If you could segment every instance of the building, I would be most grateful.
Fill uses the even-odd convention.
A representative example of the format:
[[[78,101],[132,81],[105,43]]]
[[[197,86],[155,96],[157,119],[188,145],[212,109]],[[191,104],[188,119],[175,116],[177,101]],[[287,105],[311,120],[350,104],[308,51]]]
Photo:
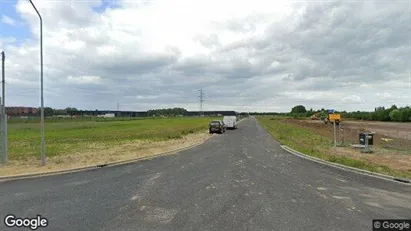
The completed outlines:
[[[94,110],[79,110],[77,111],[67,111],[68,114],[72,116],[95,116],[102,117],[103,115],[110,114],[114,114],[116,118],[117,117],[148,117],[149,112],[145,111],[122,111],[98,110],[92,111]],[[235,111],[202,111],[204,112],[196,111],[188,111],[186,112],[185,112],[184,116],[199,116],[202,114],[205,116],[237,116],[241,113],[239,113]]]
[[[238,112],[234,111],[202,111],[204,112],[196,111],[187,111],[185,115],[186,116],[198,116],[202,114],[205,116],[238,116],[239,114]]]
[[[6,114],[10,116],[25,116],[34,115],[38,114],[38,109],[33,107],[6,107]]]

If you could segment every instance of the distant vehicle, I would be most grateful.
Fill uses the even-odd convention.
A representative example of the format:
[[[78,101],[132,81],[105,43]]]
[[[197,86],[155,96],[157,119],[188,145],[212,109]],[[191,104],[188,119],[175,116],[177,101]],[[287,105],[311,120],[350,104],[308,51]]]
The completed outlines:
[[[237,129],[237,117],[235,116],[224,116],[223,121],[227,128],[232,129]]]
[[[215,121],[211,121],[209,125],[209,133],[211,134],[217,132],[220,134],[224,133],[226,130],[226,128],[224,122],[220,120],[213,120]]]
[[[315,113],[315,114],[311,116],[311,120],[320,120],[321,114],[321,112],[317,112],[319,113]]]

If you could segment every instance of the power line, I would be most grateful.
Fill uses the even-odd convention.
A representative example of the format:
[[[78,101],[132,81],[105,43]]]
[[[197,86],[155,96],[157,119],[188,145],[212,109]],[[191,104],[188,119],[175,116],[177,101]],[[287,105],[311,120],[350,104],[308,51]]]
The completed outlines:
[[[204,95],[203,89],[201,89],[199,90],[200,94],[199,96],[200,100],[200,114],[202,117],[203,113],[203,109]]]

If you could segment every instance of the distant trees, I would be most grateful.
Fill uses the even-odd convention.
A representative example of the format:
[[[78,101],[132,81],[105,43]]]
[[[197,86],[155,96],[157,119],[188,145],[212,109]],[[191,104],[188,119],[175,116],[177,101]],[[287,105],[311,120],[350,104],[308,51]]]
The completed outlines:
[[[340,113],[343,119],[346,118],[350,118],[362,120],[384,121],[403,122],[411,122],[411,109],[409,106],[400,108],[393,104],[390,108],[380,107],[375,107],[374,111],[369,112],[359,111],[348,112],[344,111],[336,111],[336,113]],[[292,108],[290,113],[268,112],[250,112],[249,115],[282,115],[296,117],[309,117],[313,115],[318,112],[322,112],[327,114],[327,110],[323,108],[319,110],[315,110],[311,108],[307,111],[304,105],[297,105]],[[147,113],[148,116],[165,116],[169,117],[174,116],[182,116],[187,114],[187,110],[183,108],[167,108],[163,109],[156,109],[148,110]],[[64,109],[54,109],[50,107],[45,107],[45,116],[70,115],[69,112],[78,111],[78,109],[73,107],[68,107]],[[38,113],[33,115],[40,115],[40,108],[38,108]]]
[[[183,108],[168,108],[166,109],[156,109],[148,110],[147,113],[148,116],[181,116],[186,114],[187,110]]]
[[[362,120],[382,121],[405,122],[411,122],[411,109],[409,106],[401,108],[399,108],[395,105],[392,105],[389,109],[382,106],[379,107],[375,107],[374,111],[372,112],[357,111],[351,112],[341,111],[337,111],[334,113],[340,113],[343,118],[350,118]],[[311,109],[307,111],[303,105],[297,105],[292,108],[290,113],[285,113],[285,115],[295,117],[309,117],[318,112],[322,112],[327,113],[327,111],[323,108],[319,110],[315,110]]]
[[[78,109],[74,107],[68,107],[63,110],[67,111],[78,111]]]
[[[302,105],[298,105],[294,107],[293,107],[291,111],[292,114],[301,113],[305,113],[307,112],[306,108]]]
[[[286,113],[285,115],[287,116],[291,116],[295,118],[302,117],[309,117],[319,111],[315,111],[311,108],[307,111],[305,107],[306,106],[301,105],[297,105],[292,108],[290,113]]]
[[[374,111],[375,112],[363,112],[359,111],[353,112],[348,112],[342,113],[342,116],[346,118],[351,118],[364,120],[383,121],[404,122],[411,122],[411,109],[409,106],[401,108],[399,108],[395,105],[392,105],[391,107],[387,109],[383,107],[376,107]]]
[[[68,107],[64,109],[54,109],[50,107],[44,107],[44,115],[47,116],[65,115],[66,115],[70,114],[67,112],[72,111],[78,111],[78,109],[74,107]],[[40,115],[41,111],[41,110],[40,106],[38,109],[38,113],[36,114]]]
[[[400,121],[400,110],[396,109],[392,110],[389,114],[390,120],[393,121]]]

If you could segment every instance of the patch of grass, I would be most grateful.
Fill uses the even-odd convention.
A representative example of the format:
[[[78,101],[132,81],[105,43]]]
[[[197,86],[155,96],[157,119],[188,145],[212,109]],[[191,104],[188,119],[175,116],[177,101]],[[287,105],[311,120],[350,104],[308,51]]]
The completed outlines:
[[[180,139],[186,135],[207,130],[208,122],[212,120],[222,118],[200,117],[182,117],[178,118],[153,118],[135,119],[97,118],[89,121],[85,120],[69,121],[65,118],[60,121],[46,121],[45,125],[46,143],[46,153],[48,157],[68,154],[90,150],[96,147],[106,147],[122,143],[127,141],[140,140],[160,141],[174,139]],[[9,160],[22,160],[28,157],[40,157],[41,146],[40,129],[40,123],[22,121],[18,122],[14,121],[8,125],[9,151]]]
[[[378,165],[364,161],[351,158],[344,156],[330,155],[333,151],[333,141],[330,139],[314,133],[308,129],[298,127],[292,124],[284,123],[282,118],[276,118],[261,116],[257,117],[263,127],[281,143],[293,149],[308,155],[326,160],[330,162],[341,164],[347,166],[398,177],[411,178],[411,171],[400,171],[392,169],[386,166]]]

